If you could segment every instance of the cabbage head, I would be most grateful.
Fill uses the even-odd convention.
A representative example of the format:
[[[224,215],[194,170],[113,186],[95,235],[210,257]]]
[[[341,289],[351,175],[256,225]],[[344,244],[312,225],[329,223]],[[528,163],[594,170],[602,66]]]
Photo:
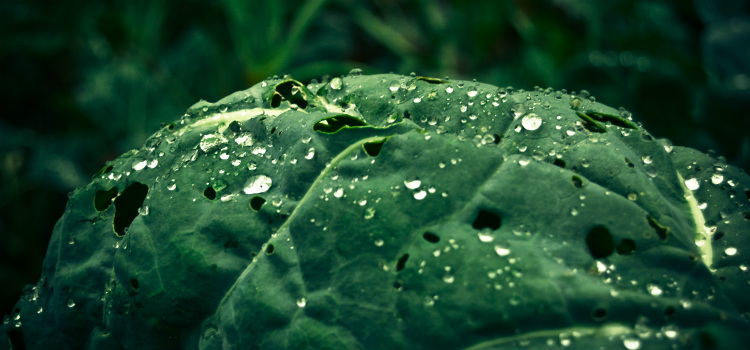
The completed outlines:
[[[144,145],[106,164],[89,185],[75,190],[53,232],[39,283],[28,288],[0,327],[0,349],[344,349],[657,349],[747,349],[750,342],[750,177],[724,160],[653,137],[625,111],[599,103],[585,92],[503,88],[475,82],[389,74],[365,75],[356,73],[305,85],[287,76],[275,77],[213,103],[202,101],[149,138]]]

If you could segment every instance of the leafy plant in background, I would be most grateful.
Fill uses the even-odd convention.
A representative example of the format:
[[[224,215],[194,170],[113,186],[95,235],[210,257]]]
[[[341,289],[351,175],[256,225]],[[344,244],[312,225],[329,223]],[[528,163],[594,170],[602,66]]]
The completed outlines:
[[[75,191],[54,231],[40,282],[28,288],[0,329],[3,348],[24,349],[196,349],[511,349],[521,347],[738,349],[750,342],[748,264],[750,224],[750,178],[743,171],[709,155],[655,138],[630,118],[629,113],[592,101],[586,94],[545,89],[517,90],[475,82],[400,75],[363,75],[357,69],[348,75],[306,85],[287,77],[275,77],[213,103],[197,102],[180,120],[164,126],[139,149],[130,151],[100,169],[90,184]]]

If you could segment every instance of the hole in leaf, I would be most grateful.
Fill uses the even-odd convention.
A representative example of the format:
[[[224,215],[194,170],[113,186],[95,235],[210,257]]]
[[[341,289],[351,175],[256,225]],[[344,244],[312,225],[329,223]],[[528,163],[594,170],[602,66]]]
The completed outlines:
[[[135,182],[126,188],[119,196],[114,199],[115,209],[113,224],[115,232],[118,236],[122,236],[125,234],[125,230],[138,215],[138,210],[142,205],[148,192],[148,186],[137,182]]]
[[[339,115],[337,116],[329,117],[322,120],[314,124],[313,130],[323,133],[328,133],[332,134],[337,132],[343,128],[348,127],[353,127],[364,126],[367,124],[360,119],[347,115]]]
[[[472,222],[472,227],[478,230],[486,228],[491,228],[492,230],[496,230],[500,228],[501,224],[501,217],[498,215],[489,211],[482,209],[479,210],[475,219],[473,223]]]
[[[262,197],[258,196],[254,196],[250,201],[249,206],[250,204],[251,209],[256,210],[254,211],[259,211],[261,208],[266,202],[266,200]]]
[[[224,245],[225,248],[236,248],[239,246],[239,242],[233,239],[230,239],[226,241]]]
[[[629,158],[626,157],[625,160],[626,163],[628,167],[634,168],[633,167],[635,166],[634,163],[631,162]]]
[[[277,92],[273,94],[271,101],[271,106],[272,108],[276,108],[279,107],[282,99],[282,95]]]
[[[430,232],[426,232],[423,234],[423,238],[427,241],[431,243],[435,243],[439,242],[440,237],[435,234]]]
[[[266,249],[266,253],[267,255],[271,255],[273,254],[275,249],[273,244],[269,244]]]
[[[381,139],[376,141],[368,142],[363,143],[363,148],[365,152],[368,156],[374,157],[378,156],[387,138],[383,138]]]
[[[562,168],[565,168],[566,164],[562,159],[555,159],[552,164]]]
[[[629,255],[633,253],[635,251],[636,247],[636,242],[631,239],[623,239],[617,247],[617,253],[621,255]]]
[[[217,195],[216,190],[212,187],[214,186],[208,186],[203,192],[204,197],[210,200],[215,200]]]
[[[239,122],[237,121],[233,121],[227,126],[227,130],[231,131],[233,133],[237,133],[241,131],[241,126]]]
[[[405,254],[404,254],[398,259],[396,267],[396,270],[399,271],[403,270],[405,266],[405,264],[409,256],[409,254],[407,253]]]
[[[578,176],[573,175],[571,180],[575,188],[582,188],[583,184],[583,183],[582,179]]]
[[[276,86],[276,92],[274,95],[274,100],[277,95],[281,98],[285,99],[291,103],[296,104],[299,108],[304,109],[306,108],[308,104],[305,97],[301,87],[298,82],[292,81],[287,81]],[[278,107],[278,104],[274,107],[272,99],[272,108]]]
[[[493,134],[494,138],[493,142],[495,143],[493,144],[499,144],[501,142],[502,138],[499,134]]]
[[[134,278],[131,278],[130,280],[130,284],[133,289],[138,290],[139,288],[139,283],[138,279]]]
[[[724,237],[725,233],[722,231],[716,231],[713,236],[713,240],[716,241]]]
[[[653,228],[654,228],[658,236],[661,240],[666,240],[668,237],[669,232],[669,228],[661,225],[654,218],[649,215],[648,214],[647,218],[649,225]]]
[[[96,192],[94,200],[94,206],[97,211],[104,211],[112,204],[112,200],[116,197],[119,191],[116,187],[113,187],[108,190],[100,190]]]
[[[676,310],[673,306],[667,306],[664,311],[664,315],[666,316],[670,316],[675,314]]]
[[[402,288],[402,282],[398,280],[393,283],[393,285],[394,289],[399,290],[403,289]]]
[[[609,230],[602,226],[596,226],[589,231],[586,238],[586,243],[589,249],[590,255],[596,259],[604,258],[610,255],[614,252],[614,243],[613,238]]]
[[[607,314],[607,310],[605,308],[599,307],[600,308],[595,308],[592,312],[592,316],[596,321],[606,318]]]
[[[404,113],[403,118],[407,119],[411,119],[411,116],[408,110],[405,110]]]
[[[582,120],[582,124],[584,128],[591,132],[598,133],[604,133],[607,131],[592,118],[588,115],[583,113],[577,112],[577,114]]]

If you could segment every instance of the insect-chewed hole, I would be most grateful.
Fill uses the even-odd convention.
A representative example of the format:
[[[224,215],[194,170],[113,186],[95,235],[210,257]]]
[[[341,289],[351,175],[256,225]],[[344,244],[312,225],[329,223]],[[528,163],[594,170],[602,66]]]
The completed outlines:
[[[423,234],[423,238],[427,241],[431,243],[435,243],[439,242],[440,239],[439,236],[431,232],[426,232]]]
[[[499,229],[501,225],[501,219],[500,215],[496,214],[484,209],[480,209],[478,212],[476,217],[472,224],[472,227],[478,230],[489,228],[493,230]]]

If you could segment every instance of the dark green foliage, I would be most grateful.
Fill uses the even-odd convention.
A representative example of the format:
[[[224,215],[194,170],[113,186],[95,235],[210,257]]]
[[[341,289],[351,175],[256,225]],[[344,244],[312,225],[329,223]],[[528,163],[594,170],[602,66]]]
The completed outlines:
[[[748,293],[750,176],[708,155],[654,138],[622,112],[587,98],[549,90],[516,90],[475,82],[407,76],[354,74],[304,86],[288,77],[270,79],[213,103],[202,101],[190,108],[182,119],[159,130],[141,148],[122,155],[71,196],[65,213],[55,228],[39,283],[28,289],[0,329],[0,347],[22,349],[513,349],[518,347],[734,349],[750,342]]]

